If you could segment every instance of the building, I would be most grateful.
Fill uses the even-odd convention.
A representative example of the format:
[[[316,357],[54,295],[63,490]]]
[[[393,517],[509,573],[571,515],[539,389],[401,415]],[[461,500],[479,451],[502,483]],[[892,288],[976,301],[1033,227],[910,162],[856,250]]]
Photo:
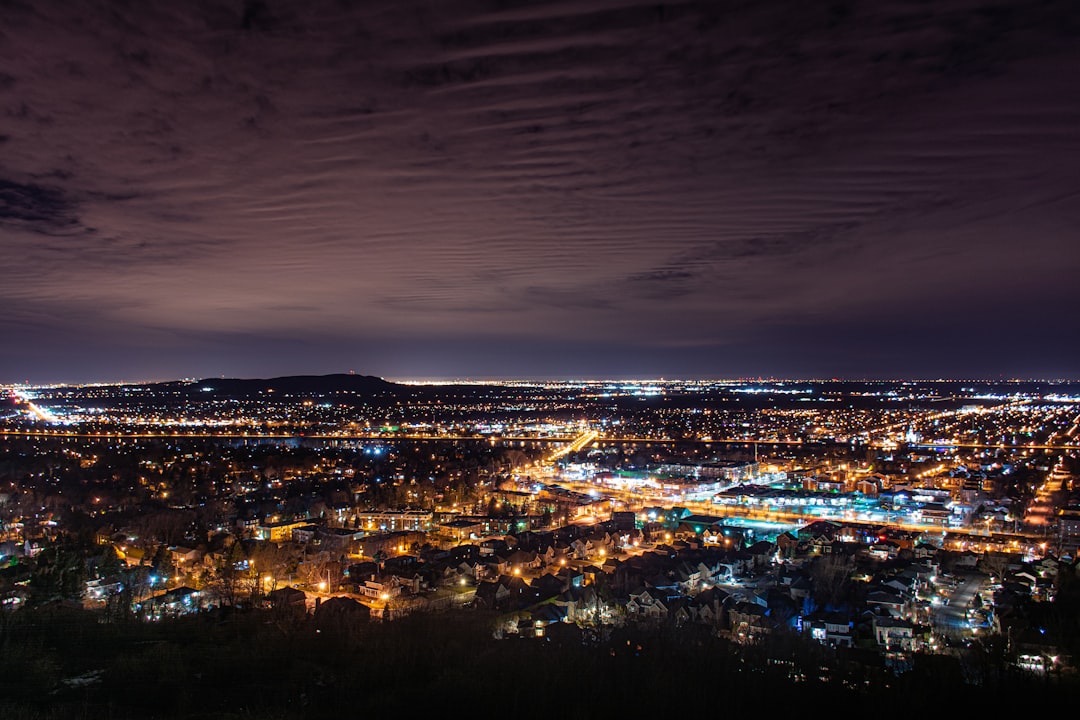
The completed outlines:
[[[340,528],[320,527],[317,535],[324,549],[331,551],[349,552],[352,548],[352,543],[362,537],[364,533],[358,530],[345,528]]]
[[[387,533],[363,536],[355,541],[355,547],[363,557],[374,558],[378,557],[383,558],[408,553],[414,544],[423,544],[428,536],[423,532],[406,531]]]
[[[629,511],[617,511],[612,513],[611,519],[617,530],[624,531],[633,531],[636,527],[636,513]]]
[[[749,482],[758,475],[759,463],[748,461],[726,461],[697,464],[685,463],[665,463],[657,466],[655,472],[660,475],[673,476],[698,479],[714,479],[732,483]]]
[[[481,537],[484,533],[484,524],[474,519],[459,519],[461,518],[442,523],[436,526],[436,532],[440,535],[460,544],[469,540]]]
[[[419,510],[390,510],[386,511],[369,511],[356,513],[357,527],[367,532],[387,532],[414,531],[427,532],[432,530],[434,514],[432,511]]]
[[[273,542],[281,542],[293,540],[293,532],[310,524],[310,520],[305,519],[301,520],[287,520],[265,523],[259,523],[255,525],[252,532],[255,539],[263,540]]]
[[[915,651],[922,648],[921,636],[917,634],[915,624],[903,618],[887,617],[874,617],[873,622],[874,635],[879,646],[886,651],[892,650]]]

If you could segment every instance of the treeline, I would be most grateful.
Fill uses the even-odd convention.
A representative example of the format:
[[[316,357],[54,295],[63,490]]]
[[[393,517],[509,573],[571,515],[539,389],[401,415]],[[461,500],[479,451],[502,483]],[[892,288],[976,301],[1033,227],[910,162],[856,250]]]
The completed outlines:
[[[875,653],[838,652],[791,635],[777,635],[756,646],[740,646],[698,629],[625,627],[598,633],[568,625],[550,625],[544,638],[494,639],[497,617],[480,612],[421,614],[386,623],[370,623],[343,616],[322,624],[300,610],[220,611],[155,623],[101,622],[101,616],[60,605],[0,615],[0,716],[8,720],[41,720],[59,718],[305,718],[350,717],[379,713],[416,717],[424,713],[496,711],[511,717],[591,718],[722,709],[726,712],[787,712],[826,707],[889,717],[929,710],[996,710],[1014,699],[1035,710],[1076,694],[1077,686],[1060,678],[1034,678],[988,663],[981,670],[950,656],[917,656],[907,668],[892,668]]]

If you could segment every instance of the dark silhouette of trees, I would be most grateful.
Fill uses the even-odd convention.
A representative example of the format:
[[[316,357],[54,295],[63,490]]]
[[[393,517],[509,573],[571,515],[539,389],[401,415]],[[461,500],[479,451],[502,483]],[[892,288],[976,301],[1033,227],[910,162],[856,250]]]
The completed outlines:
[[[30,579],[30,588],[34,595],[35,602],[45,602],[56,599],[81,600],[84,593],[87,574],[86,554],[83,550],[62,542],[44,549],[35,559],[35,566]]]
[[[843,602],[848,598],[851,585],[851,574],[855,567],[853,558],[840,554],[830,554],[816,557],[809,565],[809,572],[812,583],[814,596],[817,605],[825,607],[836,606]]]

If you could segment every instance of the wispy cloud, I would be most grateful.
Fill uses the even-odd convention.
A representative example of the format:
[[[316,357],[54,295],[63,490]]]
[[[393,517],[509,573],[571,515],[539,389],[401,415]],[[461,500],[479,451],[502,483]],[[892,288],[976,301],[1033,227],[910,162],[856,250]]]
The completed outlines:
[[[384,365],[359,370],[393,376],[395,363],[434,338],[457,351],[458,365],[480,361],[469,342],[450,343],[455,332],[494,348],[493,337],[517,338],[520,359],[540,357],[528,342],[575,344],[578,362],[612,370],[620,347],[663,363],[677,346],[709,367],[713,348],[725,348],[732,371],[753,374],[762,357],[787,357],[794,373],[808,343],[821,343],[902,307],[913,317],[940,317],[983,334],[997,326],[971,306],[994,306],[1006,281],[1035,328],[1080,337],[1080,319],[1038,320],[1080,267],[1078,181],[1080,101],[1072,86],[1080,65],[1073,2],[1003,5],[974,0],[915,5],[906,2],[641,4],[627,0],[531,3],[463,2],[154,4],[46,0],[0,6],[0,264],[19,268],[18,279],[0,282],[0,330],[17,341],[86,327],[86,351],[107,361],[164,362],[159,333],[238,345],[222,353],[240,374],[250,338],[304,336],[307,356],[381,338],[401,351],[369,357]],[[35,366],[34,342],[3,357],[0,378]],[[881,337],[893,354],[912,352],[910,342]],[[127,354],[111,356],[117,338],[126,339]],[[1075,339],[1054,351],[1076,356]],[[866,365],[891,354],[878,349]]]

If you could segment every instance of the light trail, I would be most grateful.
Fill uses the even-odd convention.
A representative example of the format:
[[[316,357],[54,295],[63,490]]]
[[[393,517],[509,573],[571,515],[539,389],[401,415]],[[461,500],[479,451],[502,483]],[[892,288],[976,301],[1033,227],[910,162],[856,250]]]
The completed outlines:
[[[596,442],[607,444],[714,444],[812,447],[820,441],[733,438],[723,439],[693,439],[601,436],[595,430],[575,437],[539,435],[518,435],[510,436],[429,434],[415,433],[401,434],[351,433],[347,434],[327,433],[203,432],[158,431],[154,432],[44,430],[9,426],[0,428],[0,435],[6,436],[86,438],[146,438],[262,439],[374,440],[388,441],[397,440],[460,441],[571,443],[550,458],[548,463]],[[1045,444],[969,443],[943,441],[930,443],[913,443],[908,446],[923,449],[946,448],[968,449],[1047,450],[1080,450],[1080,443]],[[38,411],[47,414],[42,420],[52,422],[58,419],[46,410],[35,405]],[[881,443],[865,443],[864,447],[875,448],[886,447]],[[849,443],[835,442],[841,446]]]
[[[49,410],[40,406],[33,402],[30,396],[20,391],[15,386],[6,388],[10,398],[17,406],[22,405],[26,407],[28,414],[43,422],[51,423],[59,421],[59,418]]]

